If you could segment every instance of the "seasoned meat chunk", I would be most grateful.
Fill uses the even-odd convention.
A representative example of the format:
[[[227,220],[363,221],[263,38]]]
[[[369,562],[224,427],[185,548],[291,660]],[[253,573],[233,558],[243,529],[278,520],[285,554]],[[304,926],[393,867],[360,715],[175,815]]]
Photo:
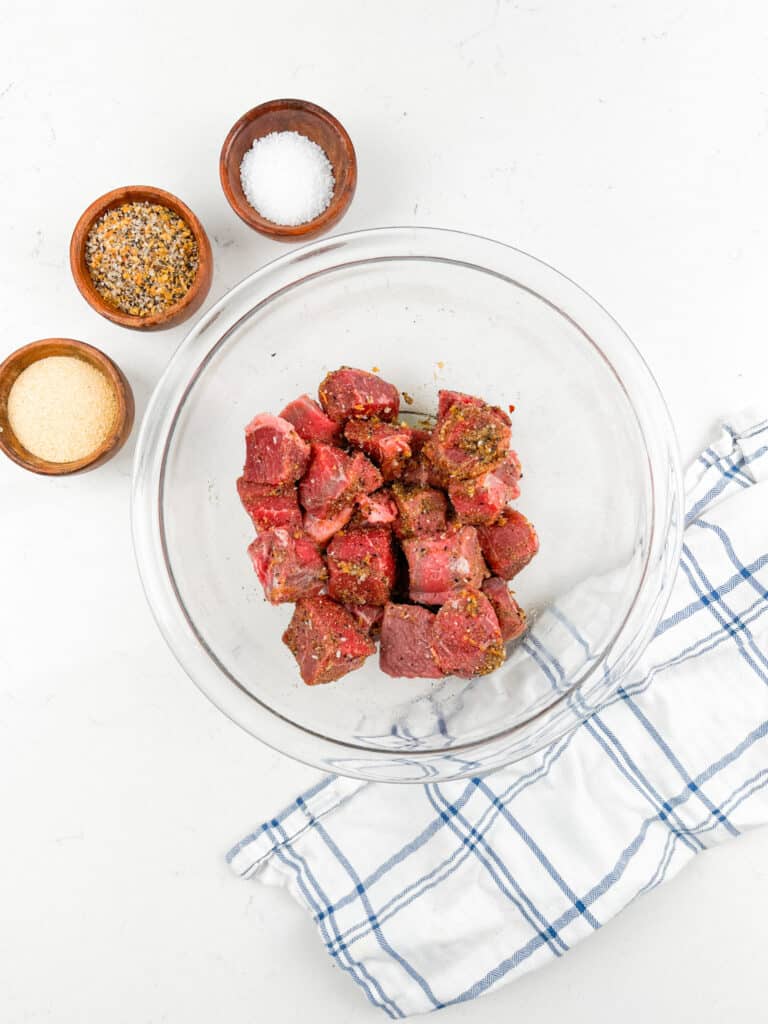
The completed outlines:
[[[380,666],[382,672],[394,677],[417,678],[439,678],[443,675],[431,647],[435,614],[427,609],[418,605],[388,603],[384,609],[381,633]]]
[[[500,626],[502,638],[505,642],[515,639],[525,631],[526,625],[526,614],[511,594],[505,582],[496,576],[484,581],[481,588],[493,607]]]
[[[283,641],[295,656],[303,680],[308,686],[331,682],[360,667],[376,648],[375,643],[359,629],[353,616],[344,608],[326,596],[304,598],[298,601],[291,621],[283,636]]]
[[[388,489],[382,489],[370,494],[359,495],[357,499],[358,513],[361,519],[365,522],[372,525],[379,525],[392,524],[398,517],[398,507],[392,495]]]
[[[474,525],[494,524],[509,503],[519,497],[520,462],[515,452],[510,450],[505,461],[495,469],[472,479],[452,481],[448,487],[449,496],[458,518],[462,522]]]
[[[344,435],[352,446],[361,450],[379,466],[385,483],[400,477],[412,453],[410,445],[411,431],[407,425],[384,423],[374,419],[369,420],[351,420],[346,425]]]
[[[299,500],[305,510],[322,519],[332,519],[344,509],[352,506],[358,494],[375,490],[381,485],[381,476],[376,468],[359,452],[351,455],[325,443],[311,445],[311,459],[307,471],[299,485]]]
[[[500,627],[491,603],[481,591],[471,588],[465,588],[451,597],[440,609],[436,615],[432,637],[432,650],[443,673],[466,678],[488,674],[503,664],[505,654]]]
[[[309,460],[310,446],[300,438],[292,424],[280,417],[264,413],[256,416],[245,429],[246,449],[246,458],[243,473],[245,479],[253,483],[276,485],[291,484],[303,475]]]
[[[348,524],[353,514],[354,505],[349,505],[330,518],[323,518],[308,512],[304,512],[303,523],[304,532],[313,542],[321,546],[325,545],[333,535]]]
[[[457,590],[467,586],[478,588],[487,573],[475,528],[466,526],[456,530],[448,530],[434,535],[421,535],[402,541],[402,547],[408,562],[411,601],[428,605],[440,605],[449,600]]]
[[[308,395],[304,394],[287,405],[279,415],[292,424],[301,438],[307,442],[337,443],[340,435],[340,425],[326,415],[318,402]]]
[[[368,605],[352,605],[345,606],[350,613],[351,613],[361,630],[368,635],[375,636],[380,632],[381,625],[384,613],[384,606]]]
[[[399,411],[400,397],[396,388],[373,373],[349,367],[343,367],[327,374],[319,388],[319,397],[323,408],[327,415],[336,422],[343,423],[350,419],[364,419],[376,417],[384,421],[391,421],[397,418]]]
[[[346,605],[354,604],[383,605],[388,601],[395,581],[395,562],[390,528],[376,527],[350,528],[336,534],[327,548],[327,559],[329,576],[328,591],[331,597]]]
[[[533,525],[517,510],[507,510],[494,525],[478,527],[478,534],[484,557],[493,573],[505,580],[510,580],[528,564],[539,549],[539,540]]]
[[[425,445],[424,452],[439,472],[448,480],[458,480],[476,477],[499,466],[507,456],[511,436],[509,418],[498,408],[485,405],[478,405],[456,402],[449,407],[445,415],[439,419],[430,441]]]
[[[301,529],[302,522],[295,485],[269,485],[252,483],[242,476],[237,482],[237,490],[242,503],[257,530],[262,530],[277,527],[283,527],[290,530]]]
[[[452,406],[456,404],[467,405],[473,405],[479,407],[487,405],[483,399],[463,393],[451,390],[441,389],[438,393],[438,418],[444,417]]]
[[[315,545],[307,538],[281,527],[261,532],[248,548],[254,568],[262,584],[266,598],[271,604],[277,604],[296,601],[303,597],[319,594],[325,585],[327,577],[325,564]]]
[[[419,534],[438,533],[445,530],[447,526],[446,514],[447,510],[447,503],[444,493],[438,489],[427,487],[409,487],[396,482],[391,489],[399,512],[394,528],[399,537],[411,537]]]

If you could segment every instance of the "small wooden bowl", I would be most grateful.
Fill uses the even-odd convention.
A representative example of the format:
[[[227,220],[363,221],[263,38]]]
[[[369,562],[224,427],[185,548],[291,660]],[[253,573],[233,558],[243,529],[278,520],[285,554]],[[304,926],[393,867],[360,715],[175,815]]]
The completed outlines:
[[[0,366],[0,449],[13,461],[23,468],[36,473],[53,476],[71,474],[103,464],[118,452],[129,436],[134,421],[134,400],[130,385],[118,367],[101,351],[85,343],[71,339],[49,338],[27,344],[10,355]],[[82,459],[65,463],[50,462],[36,456],[23,447],[11,428],[8,415],[8,397],[16,378],[32,363],[50,356],[69,356],[84,360],[103,373],[113,386],[117,405],[117,413],[113,429],[97,449]]]
[[[327,230],[341,219],[351,201],[357,184],[357,161],[352,141],[340,122],[324,109],[310,102],[294,99],[278,99],[262,104],[249,111],[238,120],[227,135],[220,154],[219,169],[222,187],[228,201],[235,212],[246,224],[272,239],[288,241],[313,237]],[[335,187],[329,206],[316,218],[304,224],[293,226],[279,225],[262,217],[249,203],[242,188],[240,170],[243,157],[256,140],[272,132],[295,131],[314,141],[324,150],[333,169]]]
[[[116,189],[95,200],[85,211],[77,222],[70,243],[70,266],[77,287],[90,306],[107,319],[121,326],[141,330],[163,329],[178,325],[194,314],[206,299],[212,281],[213,261],[210,243],[202,224],[195,215],[179,198],[163,190],[149,186],[129,186]],[[143,317],[124,313],[105,300],[95,288],[85,261],[85,249],[87,238],[96,221],[107,211],[131,202],[147,202],[162,205],[173,211],[189,225],[198,245],[199,265],[196,276],[190,289],[180,301],[162,312]]]

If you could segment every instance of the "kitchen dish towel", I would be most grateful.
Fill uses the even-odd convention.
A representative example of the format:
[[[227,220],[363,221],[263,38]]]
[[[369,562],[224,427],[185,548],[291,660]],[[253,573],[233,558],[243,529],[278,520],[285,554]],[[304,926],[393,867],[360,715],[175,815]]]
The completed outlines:
[[[238,876],[286,887],[309,912],[331,957],[390,1018],[401,1018],[474,999],[563,954],[638,897],[674,875],[699,852],[768,821],[768,421],[744,413],[726,425],[721,439],[703,452],[686,477],[687,517],[680,567],[666,614],[640,663],[606,706],[549,748],[491,776],[447,783],[395,787],[328,776],[237,844],[227,857]]]

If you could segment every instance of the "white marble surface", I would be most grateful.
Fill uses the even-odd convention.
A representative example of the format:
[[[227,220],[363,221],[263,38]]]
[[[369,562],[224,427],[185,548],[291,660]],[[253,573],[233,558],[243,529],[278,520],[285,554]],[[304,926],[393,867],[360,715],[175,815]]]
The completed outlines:
[[[2,354],[38,336],[69,335],[97,344],[118,360],[133,383],[140,412],[184,329],[144,337],[109,325],[84,305],[69,276],[66,247],[75,219],[92,198],[121,183],[150,182],[179,193],[200,214],[215,244],[216,271],[211,299],[285,248],[256,236],[233,216],[217,183],[217,150],[232,121],[256,102],[287,94],[314,99],[342,118],[358,147],[361,181],[344,229],[399,223],[449,226],[497,237],[547,259],[593,292],[624,324],[650,362],[669,400],[685,457],[702,445],[722,411],[764,394],[768,370],[764,302],[768,240],[768,8],[757,3],[512,0],[222,2],[215,4],[4,1],[0,6],[0,199]],[[374,1021],[379,1015],[328,961],[310,923],[285,894],[235,882],[221,860],[227,845],[313,778],[315,774],[262,747],[226,721],[182,674],[154,628],[134,570],[127,522],[132,447],[94,474],[52,482],[0,463],[0,810],[0,1020],[145,1024],[312,1020],[314,1024]],[[680,1019],[705,1024],[764,1015],[768,831],[708,854],[554,966],[477,1003],[445,1011],[440,1020],[490,1022],[507,1017],[633,1024]]]

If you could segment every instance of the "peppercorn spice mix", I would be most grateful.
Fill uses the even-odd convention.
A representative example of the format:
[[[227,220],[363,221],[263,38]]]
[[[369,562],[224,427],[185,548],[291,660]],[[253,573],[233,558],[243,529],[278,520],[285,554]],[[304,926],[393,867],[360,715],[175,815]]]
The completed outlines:
[[[95,223],[88,236],[85,249],[86,265],[98,293],[115,308],[127,314],[144,317],[163,312],[183,299],[193,284],[199,263],[198,246],[190,227],[177,213],[162,205],[145,202],[129,202],[108,211]]]

